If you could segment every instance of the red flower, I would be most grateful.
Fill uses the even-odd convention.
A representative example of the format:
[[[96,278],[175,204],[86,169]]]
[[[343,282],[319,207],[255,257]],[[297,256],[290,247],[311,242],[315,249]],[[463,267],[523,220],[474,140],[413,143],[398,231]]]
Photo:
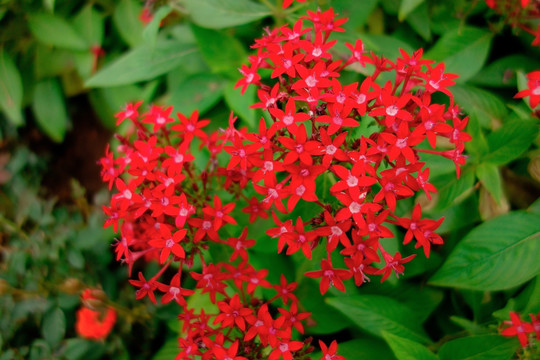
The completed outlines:
[[[509,337],[517,336],[519,340],[522,347],[526,347],[528,344],[528,338],[527,334],[535,331],[531,323],[526,322],[522,322],[519,316],[516,312],[510,312],[511,321],[505,321],[505,324],[510,324],[512,325],[502,330],[501,335]]]
[[[94,310],[84,306],[77,311],[75,328],[78,334],[86,339],[95,340],[101,340],[106,338],[111,331],[116,321],[117,315],[113,307],[107,306],[98,310]],[[88,299],[98,300],[91,295],[91,289],[86,289],[82,295],[82,300],[90,300]]]
[[[313,278],[321,278],[320,285],[320,291],[323,296],[330,286],[335,286],[339,291],[345,292],[345,287],[342,281],[352,277],[351,271],[344,269],[334,269],[330,261],[324,258],[321,262],[321,270],[313,271],[305,273],[306,276]]]
[[[323,341],[319,340],[319,344],[323,353],[323,357],[319,360],[346,360],[345,357],[336,354],[338,345],[336,341],[334,340],[328,348],[325,343]]]

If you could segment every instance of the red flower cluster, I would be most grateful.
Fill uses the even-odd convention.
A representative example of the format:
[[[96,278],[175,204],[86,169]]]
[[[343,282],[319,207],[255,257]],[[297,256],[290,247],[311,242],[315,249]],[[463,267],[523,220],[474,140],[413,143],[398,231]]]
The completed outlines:
[[[179,121],[170,127],[165,126],[174,121],[170,116],[171,109],[152,106],[148,112],[139,115],[138,104],[129,104],[118,116],[118,124],[128,119],[134,123],[134,140],[119,136],[120,144],[117,158],[109,151],[101,161],[103,179],[119,191],[111,198],[111,205],[103,208],[109,217],[106,224],[120,230],[121,238],[115,245],[117,259],[126,262],[130,269],[139,258],[156,259],[162,266],[161,270],[149,279],[138,273],[138,279],[129,282],[137,288],[136,299],[148,298],[157,304],[156,294],[161,294],[161,303],[165,304],[174,301],[184,309],[179,317],[183,324],[177,359],[194,359],[195,355],[207,359],[228,359],[241,360],[258,358],[269,351],[269,359],[302,359],[313,350],[308,339],[304,342],[293,340],[294,332],[301,334],[305,331],[301,322],[310,315],[302,311],[294,292],[297,284],[288,282],[283,274],[279,285],[271,285],[266,278],[269,270],[257,270],[249,262],[248,251],[256,242],[249,238],[245,227],[239,236],[223,237],[222,227],[237,224],[236,217],[248,212],[252,220],[258,216],[267,216],[255,198],[249,199],[240,192],[244,174],[219,166],[217,157],[225,151],[235,152],[235,139],[240,133],[232,125],[235,119],[231,117],[229,129],[207,135],[202,129],[209,124],[209,120],[200,120],[196,111],[189,118],[177,113]],[[186,297],[195,294],[196,289],[208,296],[219,312],[210,314],[202,310],[197,312],[188,305]],[[230,250],[228,258],[220,262],[209,262],[208,246],[222,246]],[[226,202],[215,194],[224,187],[233,193],[236,201],[243,201],[248,205],[239,213],[233,215],[237,202]],[[210,155],[206,164],[198,163],[192,152],[200,154],[200,147],[206,148]],[[194,289],[184,288],[183,268],[189,269],[189,274],[195,283]],[[199,272],[193,264],[199,260],[202,265]],[[232,157],[242,160],[241,149]],[[269,299],[260,296],[264,293],[275,293]],[[172,263],[180,264],[173,270]]]
[[[86,289],[81,296],[84,305],[76,312],[76,322],[75,327],[78,334],[83,337],[92,340],[101,340],[106,338],[111,331],[116,321],[116,312],[111,306],[95,306],[103,303],[95,295],[96,291],[92,291],[91,289]]]
[[[526,322],[521,320],[518,313],[514,312],[510,312],[511,321],[505,321],[504,324],[509,326],[502,330],[501,333],[503,336],[512,337],[517,336],[519,340],[522,347],[525,347],[529,345],[529,334],[536,334],[536,341],[540,341],[540,313],[536,314],[529,314],[532,322]]]
[[[453,160],[459,176],[459,166],[465,162],[464,145],[471,138],[463,131],[468,119],[461,119],[448,87],[456,76],[444,73],[444,65],[422,59],[422,49],[410,55],[404,52],[395,62],[366,52],[361,41],[346,45],[351,52],[346,61],[333,59],[331,34],[345,22],[331,10],[311,12],[292,27],[285,26],[268,33],[253,46],[258,51],[240,71],[244,76],[236,85],[244,90],[251,84],[257,85],[260,102],[252,106],[267,111],[270,121],[260,120],[258,132],[235,128],[232,113],[227,128],[210,133],[204,131],[210,120],[200,120],[198,114],[171,116],[172,108],[153,107],[139,115],[140,103],[130,104],[117,115],[119,124],[128,119],[133,124],[130,136],[118,136],[120,143],[114,154],[108,149],[102,161],[102,178],[118,191],[104,210],[108,216],[106,225],[120,231],[120,238],[115,245],[116,258],[128,264],[130,271],[138,259],[156,259],[162,266],[160,271],[148,279],[141,274],[129,282],[137,288],[136,297],[157,303],[156,294],[161,294],[161,303],[174,301],[182,307],[182,334],[178,359],[254,359],[264,355],[271,359],[304,359],[311,350],[310,341],[297,341],[295,335],[304,331],[301,321],[309,316],[293,293],[297,285],[282,276],[280,285],[271,285],[266,278],[269,270],[257,270],[250,264],[248,249],[256,245],[245,227],[235,226],[249,215],[250,224],[259,218],[271,218],[275,226],[265,232],[277,241],[277,250],[290,255],[299,251],[311,260],[313,248],[322,247],[325,251],[320,270],[307,272],[306,276],[320,279],[320,291],[324,294],[331,285],[345,292],[344,281],[352,277],[357,287],[369,280],[368,275],[382,275],[382,282],[393,272],[398,275],[404,272],[404,264],[414,257],[388,253],[383,246],[384,239],[395,236],[385,224],[399,225],[406,230],[404,244],[414,241],[428,257],[432,246],[444,242],[435,232],[442,220],[423,219],[420,205],[416,206],[410,218],[396,215],[397,202],[423,190],[428,196],[437,190],[429,181],[429,170],[420,159],[420,153],[436,154]],[[339,80],[341,70],[355,63],[361,65],[370,64],[375,72],[358,83],[344,84]],[[190,308],[185,298],[195,293],[194,289],[208,296],[218,310],[212,314]],[[336,353],[337,342],[328,346],[321,344],[325,359],[341,359]],[[450,107],[430,101],[434,92],[442,92],[450,98]],[[316,216],[303,220],[303,209],[312,204],[321,210]],[[363,132],[361,124],[371,120],[378,130],[370,134]],[[334,267],[332,252],[343,258],[344,268]],[[209,254],[210,246],[226,257],[218,261]],[[299,215],[294,220],[289,216],[296,208]],[[306,28],[302,20],[307,20],[314,25]],[[263,80],[265,70],[271,78]]]
[[[529,21],[532,19],[538,19],[540,16],[540,2],[527,0],[485,0],[486,4],[492,9],[499,14],[504,15],[506,23],[510,24],[512,27],[521,29],[534,36],[535,37],[532,43],[533,46],[540,46],[540,24],[535,30],[534,26],[534,22]]]
[[[443,244],[442,238],[434,232],[442,222],[421,218],[421,206],[416,206],[411,218],[395,215],[397,201],[412,197],[417,191],[424,191],[428,197],[437,190],[429,181],[429,171],[418,155],[423,152],[441,155],[454,161],[459,176],[459,166],[465,162],[464,143],[471,138],[464,131],[468,118],[461,119],[448,89],[456,75],[444,73],[444,65],[422,59],[422,49],[410,55],[403,51],[396,62],[366,52],[361,40],[346,45],[351,52],[346,61],[334,60],[331,49],[337,41],[329,40],[332,32],[341,31],[344,19],[337,19],[331,9],[325,12],[311,12],[292,27],[285,26],[268,33],[253,46],[258,52],[240,70],[244,77],[236,84],[244,91],[250,84],[257,85],[260,102],[252,106],[268,111],[272,121],[270,127],[261,119],[258,133],[237,133],[233,147],[225,149],[234,157],[227,169],[245,173],[254,184],[255,190],[263,196],[259,207],[276,210],[284,214],[291,213],[302,202],[312,202],[322,210],[316,218],[281,221],[273,212],[276,227],[267,231],[268,235],[278,239],[278,251],[290,255],[300,250],[308,259],[316,246],[325,246],[328,254],[321,262],[321,270],[305,273],[310,277],[321,278],[320,287],[323,294],[332,285],[344,292],[343,280],[353,277],[357,286],[370,279],[366,275],[381,275],[384,281],[393,271],[398,275],[403,272],[403,264],[413,258],[389,254],[381,244],[380,239],[395,237],[384,223],[399,225],[407,229],[404,244],[414,240],[428,257],[432,244]],[[355,63],[363,67],[367,63],[374,67],[374,73],[358,83],[342,84],[339,80],[340,70]],[[367,138],[355,129],[371,117],[380,129]],[[337,250],[343,255],[346,269],[334,269],[331,253]],[[442,92],[450,98],[450,107],[431,102],[434,92]],[[441,138],[446,138],[451,149],[435,150]],[[320,187],[325,180],[332,183],[327,194]],[[269,68],[270,78],[263,81],[260,73]],[[377,81],[384,74],[385,79],[394,78],[379,85]],[[303,20],[311,21],[314,27],[304,27]],[[372,266],[382,260],[382,266]]]

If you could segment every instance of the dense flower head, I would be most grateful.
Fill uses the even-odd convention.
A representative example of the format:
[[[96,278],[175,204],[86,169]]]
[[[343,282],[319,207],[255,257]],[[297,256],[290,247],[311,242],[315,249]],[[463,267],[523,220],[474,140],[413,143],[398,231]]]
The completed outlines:
[[[119,144],[101,160],[103,178],[116,192],[104,210],[108,217],[106,224],[121,232],[115,246],[116,258],[126,263],[131,271],[135,262],[155,260],[161,267],[157,273],[146,276],[140,272],[129,282],[136,287],[136,299],[149,298],[153,303],[175,301],[181,308],[182,333],[177,359],[253,359],[264,354],[271,359],[302,359],[311,351],[310,341],[298,341],[298,335],[304,332],[302,321],[309,316],[294,293],[297,285],[282,274],[279,286],[268,281],[269,270],[255,268],[250,262],[250,248],[256,245],[251,226],[239,225],[254,222],[259,218],[271,219],[276,226],[266,230],[268,244],[274,241],[277,252],[287,255],[298,253],[318,264],[304,276],[318,279],[321,295],[331,287],[344,291],[350,282],[359,287],[375,275],[384,281],[392,274],[399,276],[415,255],[390,254],[384,247],[384,239],[395,237],[389,225],[401,226],[405,234],[404,245],[411,243],[428,257],[434,246],[441,245],[444,239],[435,232],[443,220],[423,219],[420,205],[409,215],[397,215],[397,203],[424,191],[428,197],[438,190],[429,181],[429,169],[422,157],[423,153],[436,154],[455,162],[457,176],[465,160],[464,147],[470,136],[464,131],[467,121],[454,106],[450,88],[456,75],[444,73],[444,65],[422,60],[422,50],[409,54],[401,50],[401,57],[394,61],[367,52],[361,40],[345,45],[351,53],[335,58],[333,32],[342,32],[344,21],[331,10],[310,12],[291,27],[283,26],[267,33],[252,46],[258,52],[239,70],[243,77],[236,85],[243,93],[249,85],[256,85],[259,101],[252,106],[266,111],[270,122],[262,118],[257,129],[237,128],[234,114],[228,118],[228,127],[212,132],[206,131],[211,121],[199,118],[199,113],[171,115],[172,108],[153,105],[145,112],[139,111],[141,103],[129,104],[117,116],[119,122],[130,120],[132,128],[129,136],[118,136]],[[360,66],[371,64],[374,73],[348,85],[340,80],[341,70],[353,64]],[[215,314],[192,309],[186,299],[196,293],[208,296],[217,309]],[[326,359],[340,359],[336,352],[337,344],[320,344]],[[438,92],[449,98],[452,106],[432,103],[432,95]],[[213,247],[226,255],[218,261],[208,253]],[[368,132],[366,122],[375,130]]]
[[[540,27],[534,20],[540,18],[540,4],[538,1],[522,0],[485,0],[486,4],[494,11],[503,16],[505,22],[514,28],[524,31],[535,37],[531,44],[534,46],[540,46]]]

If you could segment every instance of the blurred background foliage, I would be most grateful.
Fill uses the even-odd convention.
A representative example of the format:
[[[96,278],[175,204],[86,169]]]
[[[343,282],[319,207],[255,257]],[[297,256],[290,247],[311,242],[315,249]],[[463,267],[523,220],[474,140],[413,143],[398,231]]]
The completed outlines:
[[[410,52],[422,47],[426,58],[445,62],[447,71],[461,76],[451,89],[459,106],[470,118],[468,132],[474,137],[466,149],[470,157],[458,180],[452,162],[428,157],[432,181],[440,191],[435,202],[419,197],[398,209],[403,215],[411,211],[414,201],[422,202],[424,211],[432,218],[446,217],[441,229],[446,244],[427,259],[418,258],[408,266],[403,279],[365,285],[344,295],[331,292],[323,299],[314,281],[301,275],[316,266],[296,257],[268,265],[265,247],[255,247],[254,265],[279,268],[281,272],[295,272],[300,283],[298,295],[313,314],[307,334],[327,341],[336,338],[341,342],[340,353],[351,358],[408,359],[405,354],[416,348],[418,358],[462,359],[472,355],[463,349],[470,349],[482,359],[506,359],[538,355],[537,350],[520,350],[518,341],[497,336],[500,323],[509,319],[509,310],[526,314],[540,312],[540,243],[538,239],[540,219],[540,158],[537,121],[526,101],[512,99],[515,94],[526,87],[525,73],[540,69],[540,50],[531,46],[532,36],[507,25],[504,17],[489,9],[483,1],[387,0],[311,0],[284,10],[272,0],[172,0],[168,1],[108,0],[0,0],[0,242],[0,359],[88,359],[111,358],[169,359],[176,355],[178,328],[174,307],[153,307],[135,300],[125,269],[114,260],[110,246],[115,234],[103,228],[102,205],[109,195],[100,181],[98,163],[115,127],[114,115],[129,101],[174,105],[174,110],[189,114],[196,109],[217,128],[226,123],[230,108],[240,117],[242,124],[253,129],[262,113],[249,107],[257,97],[252,87],[242,96],[233,87],[239,76],[237,69],[247,60],[253,40],[262,34],[264,28],[295,21],[308,10],[332,8],[348,20],[345,33],[336,35],[336,39],[351,42],[360,37],[368,49],[395,60],[400,48]],[[80,306],[80,291],[86,288],[103,288],[119,319],[111,336],[102,342],[80,339],[74,331],[75,313]],[[353,83],[372,71],[354,67],[345,72],[342,78]],[[366,117],[361,132],[376,131]],[[336,48],[336,56],[346,55],[345,46]],[[533,29],[538,27],[540,19],[531,19]],[[394,249],[400,249],[400,239],[395,239]]]

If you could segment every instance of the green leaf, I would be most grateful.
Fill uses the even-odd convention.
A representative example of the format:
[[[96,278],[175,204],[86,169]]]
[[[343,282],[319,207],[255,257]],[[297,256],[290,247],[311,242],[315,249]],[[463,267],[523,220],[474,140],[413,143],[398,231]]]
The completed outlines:
[[[101,46],[103,42],[104,32],[104,19],[102,14],[96,10],[94,8],[90,3],[78,13],[73,22],[74,26],[78,33],[82,35],[86,41],[89,47],[96,46]]]
[[[5,114],[9,121],[14,125],[18,126],[23,124],[24,120],[21,110],[23,97],[23,87],[21,77],[19,72],[13,61],[2,48],[0,51],[0,108]]]
[[[500,203],[503,191],[502,186],[502,181],[500,173],[498,167],[495,165],[487,163],[481,163],[476,169],[476,175],[483,185],[493,197],[497,203]]]
[[[417,8],[408,15],[406,19],[410,26],[425,40],[429,42],[431,38],[430,16],[428,11],[428,7],[426,3],[422,2]]]
[[[438,190],[438,198],[436,208],[438,211],[446,209],[450,206],[458,204],[465,199],[472,193],[472,189],[475,182],[475,173],[467,169],[462,172],[460,178],[456,178],[454,174],[447,175],[443,175],[433,179],[432,182]]]
[[[231,74],[233,78],[238,78],[238,73],[237,69],[241,66],[247,56],[244,48],[240,41],[233,37],[219,31],[203,28],[192,24],[192,29],[198,43],[201,53],[213,72]]]
[[[64,19],[51,14],[43,13],[38,13],[29,16],[28,23],[31,31],[37,40],[47,45],[73,50],[88,50],[89,48],[88,44],[82,36]]]
[[[444,34],[430,50],[425,54],[425,58],[445,62],[445,72],[456,74],[460,76],[456,81],[461,82],[465,82],[480,71],[488,56],[493,35],[491,33],[481,29],[472,27],[459,27],[459,28],[451,30]]]
[[[332,7],[336,13],[340,14],[341,17],[350,19],[343,25],[347,32],[351,32],[356,31],[365,25],[369,17],[378,4],[378,0],[364,0],[360,1],[354,0],[332,0]]]
[[[508,113],[507,107],[502,99],[491,92],[469,85],[457,85],[450,87],[456,103],[472,116],[476,116],[482,126],[489,129],[494,123],[499,124],[505,119]]]
[[[88,80],[84,85],[88,87],[105,87],[131,84],[152,79],[170,71],[179,65],[182,61],[184,56],[193,52],[197,49],[192,46],[180,43],[176,41],[164,41],[158,43],[153,47],[147,44],[141,45],[122,56],[102,69]]]
[[[496,87],[511,87],[513,88],[517,86],[517,79],[516,74],[518,71],[529,72],[534,70],[540,68],[540,62],[532,57],[519,54],[514,54],[499,59],[490,64],[483,69],[476,75],[469,82],[483,86]]]
[[[73,62],[74,52],[66,49],[55,49],[45,45],[40,44],[36,48],[34,67],[36,78],[39,79],[47,77],[52,77],[67,73],[73,70]]]
[[[121,0],[115,10],[113,16],[113,22],[121,37],[130,47],[136,47],[144,42],[143,35],[143,23],[140,21],[139,16],[143,8],[142,7],[141,2],[134,0]]]
[[[32,108],[38,124],[43,131],[55,142],[62,142],[66,133],[69,121],[62,91],[57,79],[48,79],[40,82],[35,86]]]
[[[391,36],[386,35],[362,34],[361,38],[365,43],[367,47],[375,52],[379,55],[382,55],[390,59],[395,59],[401,56],[399,49],[402,49],[411,54],[414,50],[410,44]]]
[[[426,0],[402,0],[400,4],[400,5],[398,13],[398,18],[400,22],[406,19],[410,13],[414,11],[417,7],[425,1]]]
[[[172,10],[171,6],[165,5],[159,8],[153,15],[152,20],[149,24],[147,24],[143,31],[143,37],[146,42],[153,46],[155,45],[162,20],[170,14]]]
[[[500,360],[511,359],[518,346],[517,339],[511,339],[496,335],[482,335],[460,338],[448,341],[442,346],[439,352],[439,356],[441,360],[491,360],[495,359]]]
[[[518,119],[514,119],[506,123],[500,128],[489,135],[487,139],[489,147],[489,154],[481,160],[496,165],[504,165],[517,158],[527,150],[534,141],[538,132],[538,127],[534,121],[526,121]]]
[[[513,212],[487,221],[474,229],[456,246],[443,265],[433,276],[430,280],[432,285],[486,291],[495,291],[509,289],[522,284],[540,273],[540,263],[537,258],[540,251],[540,215],[524,212]]]
[[[189,77],[185,80],[176,88],[172,90],[169,103],[174,106],[174,112],[180,112],[189,117],[194,110],[198,110],[200,115],[214,106],[220,100],[223,95],[223,90],[225,86],[225,80],[219,75],[207,73],[200,73]]]
[[[331,298],[326,299],[327,303],[339,310],[360,328],[379,337],[383,337],[383,331],[405,338],[423,343],[429,342],[429,339],[422,328],[415,315],[407,306],[396,300],[388,297],[377,295],[354,295],[356,296]]]
[[[180,352],[178,340],[177,338],[172,338],[168,340],[167,340],[159,350],[153,355],[152,360],[167,360],[174,359],[179,353]]]
[[[60,342],[63,338],[65,333],[66,327],[66,321],[65,316],[63,312],[60,308],[56,307],[49,311],[44,314],[42,322],[41,331],[43,337],[52,348],[56,347]]]
[[[241,118],[248,126],[249,130],[255,131],[258,127],[258,123],[256,117],[256,113],[254,109],[250,108],[251,105],[255,103],[255,98],[256,88],[252,86],[248,87],[245,93],[243,95],[238,89],[234,89],[235,81],[231,81],[225,86],[224,96],[227,104],[235,114]]]
[[[305,299],[302,304],[306,312],[311,312],[311,322],[306,326],[306,330],[312,334],[331,334],[347,328],[350,324],[348,314],[344,315],[339,311],[325,302],[319,291],[318,283],[312,279],[302,277],[305,271],[298,265],[295,272],[300,275],[296,279],[298,283],[298,288],[295,294],[298,298]],[[301,265],[307,265],[305,259]],[[302,276],[301,281],[297,280]],[[291,280],[288,276],[290,282]]]
[[[183,0],[183,3],[191,17],[194,23],[205,28],[218,29],[230,27],[249,23],[263,18],[272,14],[270,10],[266,7],[249,0]]]
[[[450,316],[450,321],[455,324],[472,334],[474,335],[478,335],[488,333],[486,332],[490,331],[480,325],[468,319],[456,316]]]
[[[68,360],[76,360],[83,359],[87,352],[90,350],[92,343],[88,340],[77,338],[73,338],[71,339],[67,339],[65,343],[65,347],[62,355]]]
[[[427,348],[423,345],[419,343],[406,338],[401,337],[385,331],[382,331],[382,335],[383,337],[389,345],[398,360],[436,360],[439,358],[434,354]]]

